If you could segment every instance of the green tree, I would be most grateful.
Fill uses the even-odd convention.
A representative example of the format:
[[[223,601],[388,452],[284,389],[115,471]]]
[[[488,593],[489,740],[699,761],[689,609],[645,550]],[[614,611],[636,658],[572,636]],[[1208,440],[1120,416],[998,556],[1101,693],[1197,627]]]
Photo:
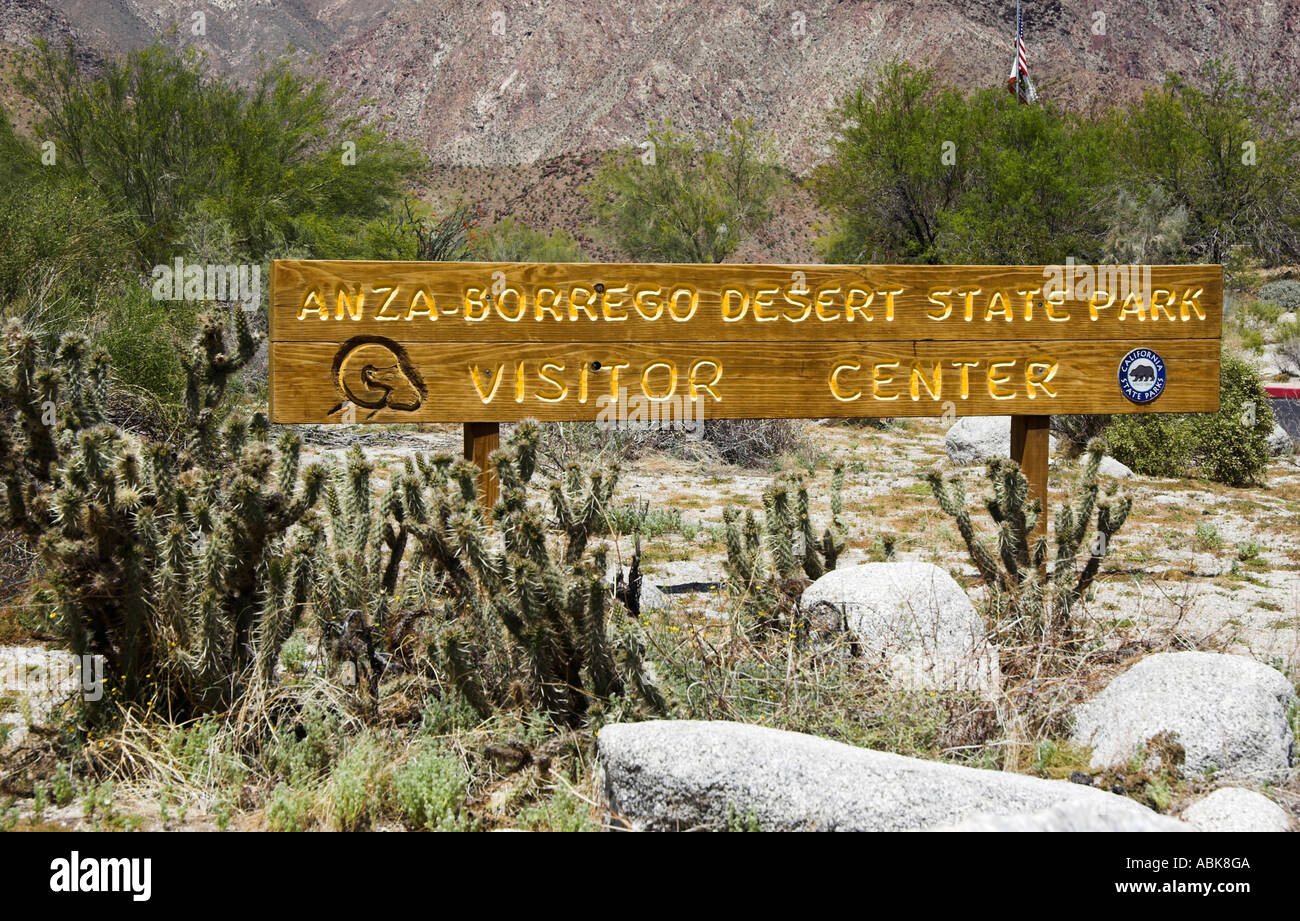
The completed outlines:
[[[959,155],[967,160],[959,200],[938,216],[937,250],[944,263],[1061,264],[1071,255],[1078,261],[1098,261],[1108,228],[1114,179],[1111,131],[1105,123],[1096,123],[1063,111],[1052,104],[1024,105],[1003,91],[990,88],[967,98],[967,141]]]
[[[585,191],[592,203],[600,229],[633,259],[664,262],[718,263],[732,254],[743,239],[771,216],[770,202],[782,178],[769,144],[757,134],[751,121],[737,120],[726,138],[717,142],[676,132],[668,122],[650,129],[645,145],[613,153]]]
[[[934,71],[895,61],[884,66],[874,86],[861,86],[842,100],[829,118],[835,137],[831,158],[814,173],[814,188],[821,205],[832,215],[834,231],[822,244],[827,261],[850,263],[886,261],[933,263],[941,260],[937,244],[940,215],[955,206],[964,184],[968,108],[956,88],[938,86]]]
[[[821,244],[829,262],[893,261],[931,263],[1059,263],[1071,255],[1080,260],[1095,259],[1104,236],[1111,182],[1110,149],[1114,132],[1109,123],[1073,116],[1052,105],[1021,105],[1002,91],[991,89],[964,96],[954,87],[939,85],[934,71],[895,61],[884,66],[873,85],[860,87],[842,100],[830,118],[836,134],[831,159],[814,173],[814,188],[823,207],[833,216],[833,230]]]
[[[1294,95],[1237,79],[1214,60],[1208,64],[1199,86],[1172,74],[1160,89],[1152,90],[1122,119],[1128,135],[1116,150],[1123,158],[1127,181],[1141,202],[1159,193],[1187,211],[1186,244],[1190,258],[1211,263],[1225,262],[1234,247],[1245,245],[1268,265],[1300,258],[1300,150],[1295,131],[1297,113]]]
[[[81,318],[101,290],[121,284],[128,241],[125,217],[114,211],[91,182],[64,178],[40,161],[44,152],[14,133],[6,110],[0,107],[0,212],[0,316],[21,318],[28,329],[52,341],[75,319]]]
[[[200,211],[228,222],[241,249],[256,259],[276,248],[304,246],[319,256],[357,256],[357,242],[374,242],[373,221],[391,221],[405,181],[422,162],[419,154],[338,111],[337,97],[324,82],[299,76],[283,61],[270,65],[248,88],[205,74],[202,57],[192,50],[177,52],[159,43],[109,62],[93,77],[80,69],[71,45],[60,52],[39,41],[33,65],[20,77],[19,86],[43,113],[37,131],[57,145],[58,169],[100,188],[110,207],[130,215],[137,267],[146,269],[173,256],[189,216]]]

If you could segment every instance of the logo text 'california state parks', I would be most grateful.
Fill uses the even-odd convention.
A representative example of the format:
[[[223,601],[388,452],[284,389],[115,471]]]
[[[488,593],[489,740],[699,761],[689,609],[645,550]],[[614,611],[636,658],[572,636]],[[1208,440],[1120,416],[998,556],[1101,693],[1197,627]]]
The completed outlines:
[[[333,365],[333,381],[342,400],[329,414],[342,413],[346,416],[353,407],[369,410],[366,419],[385,409],[407,412],[416,411],[423,403],[427,393],[425,385],[402,346],[390,339],[376,336],[357,336],[343,343],[335,357]]]
[[[1128,400],[1140,404],[1148,403],[1158,398],[1165,388],[1166,380],[1166,371],[1165,362],[1156,352],[1147,348],[1137,348],[1128,352],[1120,362],[1118,370],[1118,381],[1121,391]]]

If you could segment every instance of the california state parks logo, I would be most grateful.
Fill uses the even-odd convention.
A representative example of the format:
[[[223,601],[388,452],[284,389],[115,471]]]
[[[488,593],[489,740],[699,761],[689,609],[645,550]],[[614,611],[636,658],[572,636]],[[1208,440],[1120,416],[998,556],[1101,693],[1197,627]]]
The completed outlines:
[[[1157,353],[1147,348],[1137,348],[1128,352],[1120,362],[1118,370],[1118,381],[1120,389],[1126,398],[1135,403],[1144,404],[1153,401],[1163,392],[1166,382],[1166,370],[1164,361]]]

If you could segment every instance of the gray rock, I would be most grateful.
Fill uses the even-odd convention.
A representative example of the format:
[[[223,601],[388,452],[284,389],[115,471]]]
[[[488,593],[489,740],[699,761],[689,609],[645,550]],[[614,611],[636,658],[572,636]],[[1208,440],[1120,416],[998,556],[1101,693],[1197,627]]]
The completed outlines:
[[[933,564],[920,562],[874,562],[838,569],[824,575],[805,590],[800,601],[804,609],[823,601],[844,609],[849,629],[857,636],[866,655],[882,663],[893,683],[901,687],[993,691],[1001,683],[997,652],[987,639],[984,622],[962,588],[948,573]]]
[[[987,832],[1188,832],[1199,830],[1188,824],[1144,808],[1119,797],[1114,797],[1122,803],[1131,803],[1136,809],[1109,803],[1103,808],[1098,808],[1095,802],[1071,801],[1037,812],[1006,816],[980,817],[937,830]]]
[[[1134,477],[1134,472],[1124,464],[1109,456],[1103,456],[1099,464],[1098,471],[1100,476],[1122,479],[1128,479]],[[1085,465],[1088,459],[1087,453],[1081,455],[1078,462],[1080,466]]]
[[[945,448],[949,457],[954,463],[963,465],[1010,457],[1010,416],[969,416],[959,418],[949,429],[945,438]],[[1049,439],[1050,451],[1055,452],[1057,443],[1053,434]]]
[[[1218,789],[1185,809],[1182,814],[1183,820],[1200,830],[1212,832],[1286,832],[1291,830],[1290,820],[1286,812],[1275,803],[1259,793],[1241,788],[1230,787]]]
[[[1105,768],[1128,762],[1153,736],[1170,731],[1186,751],[1185,772],[1194,775],[1210,770],[1261,780],[1285,777],[1292,763],[1295,742],[1287,718],[1288,709],[1297,698],[1288,680],[1277,670],[1241,656],[1191,651],[1150,655],[1113,680],[1096,698],[1075,709],[1074,743],[1093,746],[1092,767]]]
[[[652,583],[651,578],[643,572],[642,577],[640,603],[640,607],[643,612],[658,611],[670,608],[674,605],[672,601],[659,587]],[[629,566],[620,566],[615,562],[611,562],[608,566],[606,576],[606,582],[612,588],[616,585],[619,574],[626,580],[629,572]]]
[[[1292,453],[1295,449],[1295,444],[1291,437],[1281,425],[1275,423],[1274,427],[1267,439],[1268,452],[1272,456],[1279,456]]]
[[[982,817],[1033,814],[1062,804],[1077,804],[1079,811],[1093,811],[1117,824],[1140,825],[1148,810],[1131,800],[1084,785],[929,761],[860,748],[804,734],[730,722],[658,721],[603,726],[597,740],[607,806],[634,828],[643,830],[724,829],[730,819],[754,823],[763,830],[902,831],[951,826]]]

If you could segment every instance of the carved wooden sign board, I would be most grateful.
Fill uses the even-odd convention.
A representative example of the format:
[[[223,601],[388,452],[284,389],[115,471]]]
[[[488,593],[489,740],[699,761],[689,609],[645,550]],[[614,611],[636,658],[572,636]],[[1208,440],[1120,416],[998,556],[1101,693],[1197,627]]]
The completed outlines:
[[[281,423],[396,422],[484,422],[615,419],[659,408],[662,418],[877,417],[1217,411],[1223,276],[1220,266],[934,266],[573,264],[275,261],[271,279],[270,392],[272,420]]]

